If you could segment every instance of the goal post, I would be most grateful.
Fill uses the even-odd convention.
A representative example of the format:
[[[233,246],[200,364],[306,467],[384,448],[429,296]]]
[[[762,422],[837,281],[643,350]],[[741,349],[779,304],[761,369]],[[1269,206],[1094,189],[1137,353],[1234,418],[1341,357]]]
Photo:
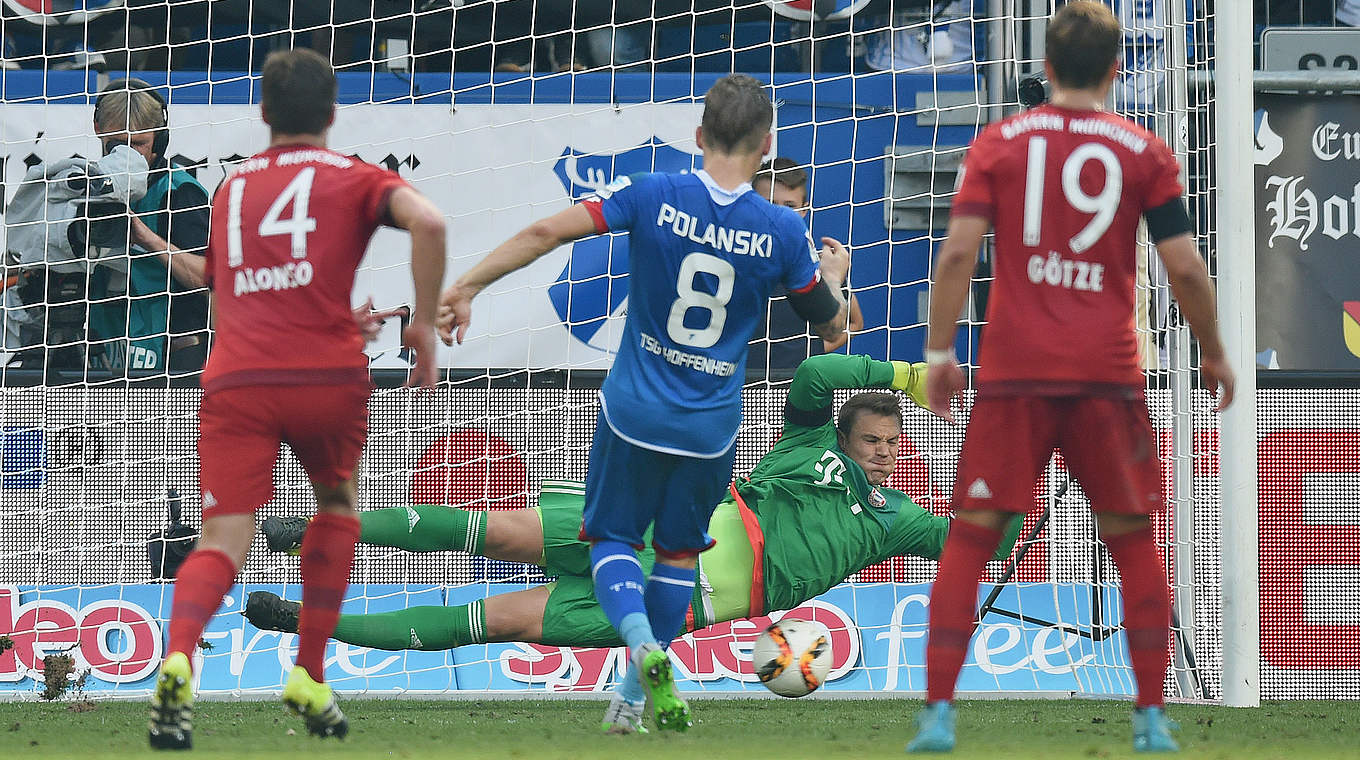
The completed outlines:
[[[1212,84],[1216,103],[1218,262],[1217,277],[1220,321],[1229,361],[1237,382],[1235,403],[1222,413],[1221,456],[1222,505],[1221,516],[1223,667],[1223,701],[1230,706],[1255,707],[1261,702],[1260,589],[1257,462],[1255,201],[1252,184],[1239,179],[1253,168],[1253,19],[1249,3],[1217,3],[1215,31],[1215,65]]]

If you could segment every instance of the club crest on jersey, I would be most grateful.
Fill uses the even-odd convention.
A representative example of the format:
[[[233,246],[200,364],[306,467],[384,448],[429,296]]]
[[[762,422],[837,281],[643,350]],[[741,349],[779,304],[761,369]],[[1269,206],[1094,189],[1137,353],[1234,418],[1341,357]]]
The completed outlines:
[[[872,507],[881,509],[886,506],[887,502],[886,499],[878,489],[879,488],[872,488],[868,496],[868,502]]]
[[[625,235],[605,235],[578,241],[572,246],[568,262],[548,290],[549,300],[571,336],[590,347],[612,354],[617,352],[627,309],[628,243]],[[568,196],[574,203],[591,197],[605,199],[632,183],[629,175],[652,172],[686,173],[700,167],[702,157],[678,149],[654,137],[641,145],[616,153],[587,154],[570,147],[565,148],[553,170]]]

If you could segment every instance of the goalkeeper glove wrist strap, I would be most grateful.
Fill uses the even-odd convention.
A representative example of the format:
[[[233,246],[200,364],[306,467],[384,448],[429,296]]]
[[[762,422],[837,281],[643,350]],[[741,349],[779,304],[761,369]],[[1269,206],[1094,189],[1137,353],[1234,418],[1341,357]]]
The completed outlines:
[[[893,373],[893,377],[890,387],[895,390],[904,391],[911,391],[915,380],[915,367],[910,363],[902,361],[892,361]]]

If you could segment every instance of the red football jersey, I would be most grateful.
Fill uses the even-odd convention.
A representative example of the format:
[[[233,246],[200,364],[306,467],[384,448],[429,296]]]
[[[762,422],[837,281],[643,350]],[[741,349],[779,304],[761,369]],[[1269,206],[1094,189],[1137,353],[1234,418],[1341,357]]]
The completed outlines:
[[[374,231],[386,221],[389,196],[406,182],[394,173],[326,149],[303,145],[273,147],[241,163],[216,191],[206,263],[208,286],[214,290],[215,338],[202,379],[204,391],[246,385],[368,383],[364,341],[351,315],[351,295],[356,271]]]
[[[1156,136],[1132,122],[1110,113],[1064,109],[1046,105],[990,125],[975,139],[967,155],[952,214],[985,217],[995,230],[994,274],[979,360],[979,392],[1012,390],[1031,393],[1064,393],[1114,385],[1143,386],[1134,325],[1137,227],[1143,213],[1178,198],[1182,192],[1178,164],[1167,146]]]

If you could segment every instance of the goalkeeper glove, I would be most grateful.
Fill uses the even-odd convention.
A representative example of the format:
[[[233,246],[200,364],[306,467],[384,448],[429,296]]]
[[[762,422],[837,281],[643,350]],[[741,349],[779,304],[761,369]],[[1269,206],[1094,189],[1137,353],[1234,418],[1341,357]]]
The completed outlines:
[[[894,375],[890,387],[895,390],[905,391],[914,403],[923,408],[928,408],[926,397],[926,371],[928,366],[925,362],[911,363],[900,361],[892,361]]]

